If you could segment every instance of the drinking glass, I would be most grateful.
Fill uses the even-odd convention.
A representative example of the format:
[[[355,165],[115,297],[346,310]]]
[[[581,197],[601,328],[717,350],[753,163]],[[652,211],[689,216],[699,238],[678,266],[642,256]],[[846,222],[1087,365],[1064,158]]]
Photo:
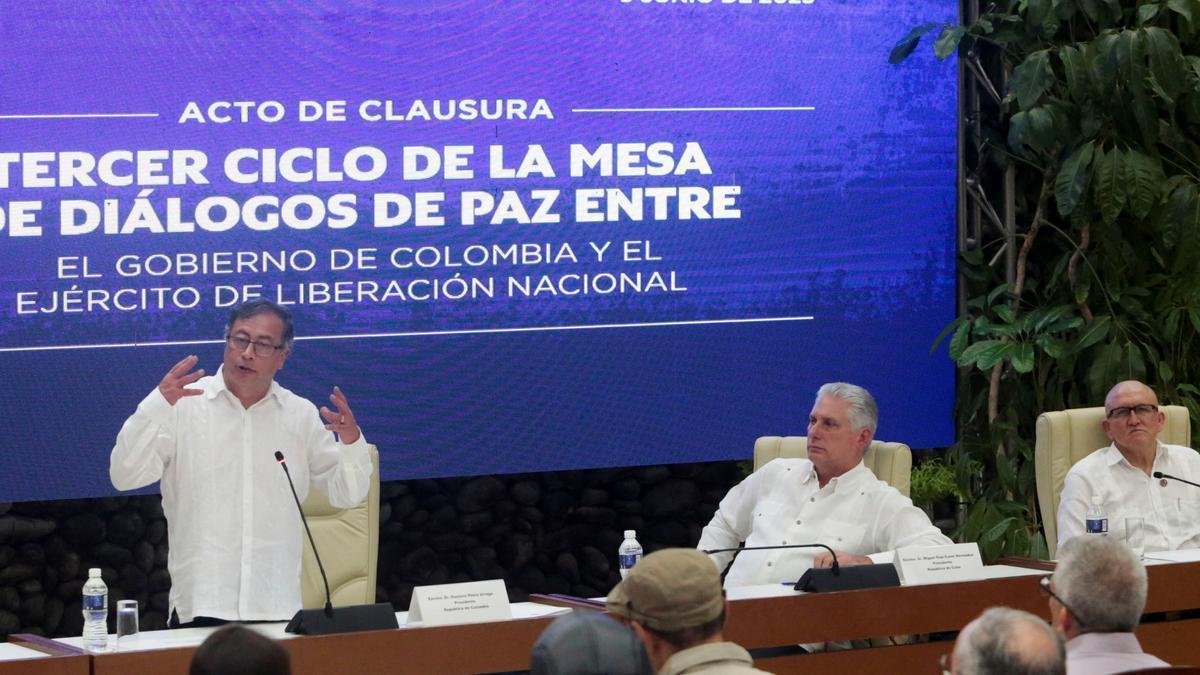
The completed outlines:
[[[116,649],[130,649],[137,643],[136,637],[139,631],[139,616],[137,600],[127,599],[118,601],[116,617],[117,642]]]
[[[1127,517],[1125,520],[1125,540],[1130,549],[1141,558],[1144,554],[1144,547],[1145,534],[1144,519],[1141,517]]]

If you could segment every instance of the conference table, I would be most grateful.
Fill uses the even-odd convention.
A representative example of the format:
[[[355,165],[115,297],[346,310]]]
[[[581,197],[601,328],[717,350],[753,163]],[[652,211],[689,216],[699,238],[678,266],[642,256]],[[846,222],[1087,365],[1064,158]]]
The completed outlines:
[[[725,637],[750,649],[777,648],[785,654],[758,657],[756,666],[775,673],[819,673],[858,672],[928,673],[936,670],[938,658],[951,650],[953,634],[989,606],[1004,605],[1046,616],[1047,604],[1036,581],[1048,572],[1036,560],[986,566],[982,580],[816,594],[795,592],[783,584],[731,589]],[[324,636],[293,636],[283,633],[283,624],[256,624],[252,627],[280,640],[291,655],[294,673],[477,673],[527,670],[532,644],[554,618],[575,606],[593,612],[603,605],[595,600],[536,595],[533,603],[513,603],[513,620],[439,627],[406,627],[400,629]],[[82,673],[123,675],[185,673],[194,649],[214,628],[144,632],[134,647],[101,654],[85,654],[79,649],[80,638],[48,639],[25,635],[11,635],[9,649],[36,649],[56,655],[38,659],[0,661],[0,673]],[[1137,634],[1146,650],[1174,663],[1200,665],[1200,561],[1167,563],[1146,560],[1150,584],[1145,619]],[[911,635],[924,636],[907,644],[811,654],[785,649],[796,644]],[[37,669],[56,660],[62,664],[58,670]],[[406,612],[399,612],[397,621],[405,627]],[[88,667],[78,671],[80,658]]]

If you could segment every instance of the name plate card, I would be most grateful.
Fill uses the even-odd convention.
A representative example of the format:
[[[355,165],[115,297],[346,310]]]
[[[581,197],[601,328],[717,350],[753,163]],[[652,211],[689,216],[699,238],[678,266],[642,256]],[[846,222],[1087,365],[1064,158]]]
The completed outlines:
[[[406,625],[417,623],[427,626],[440,626],[482,622],[511,620],[512,614],[505,585],[503,579],[414,587]]]
[[[898,549],[895,555],[894,563],[902,584],[906,586],[914,585],[977,580],[983,578],[982,561],[977,542],[930,547],[913,547]]]

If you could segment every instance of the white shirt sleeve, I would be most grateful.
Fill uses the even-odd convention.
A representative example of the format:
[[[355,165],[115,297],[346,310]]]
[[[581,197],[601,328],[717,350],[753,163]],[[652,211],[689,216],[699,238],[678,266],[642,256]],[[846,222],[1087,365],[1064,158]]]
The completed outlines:
[[[357,505],[365,499],[369,491],[373,468],[365,435],[361,433],[355,443],[347,445],[336,441],[333,434],[325,429],[314,407],[314,415],[310,416],[311,426],[307,433],[309,450],[309,468],[311,484],[327,496],[331,505],[340,508],[349,508]]]
[[[1084,524],[1087,510],[1090,504],[1092,489],[1087,480],[1082,473],[1072,471],[1066,476],[1056,517],[1057,525],[1057,545],[1061,546],[1071,538],[1084,534]]]
[[[731,489],[721,501],[709,524],[703,529],[697,548],[702,550],[728,548],[734,548],[747,539],[751,532],[753,510],[758,500],[761,486],[770,467],[770,463],[753,473]],[[733,551],[710,555],[719,570],[724,570],[734,556]]]
[[[117,490],[130,490],[145,486],[161,479],[165,465],[171,460],[175,451],[175,410],[156,387],[138,406],[135,412],[123,423],[110,457],[110,480]]]

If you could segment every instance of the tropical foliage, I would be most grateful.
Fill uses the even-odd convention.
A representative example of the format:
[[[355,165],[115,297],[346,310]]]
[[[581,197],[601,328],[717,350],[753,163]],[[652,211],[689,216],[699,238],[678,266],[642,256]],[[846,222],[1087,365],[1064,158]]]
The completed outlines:
[[[956,54],[986,93],[978,111],[978,137],[970,142],[967,189],[998,234],[965,252],[959,264],[970,299],[958,320],[946,330],[950,357],[966,370],[959,389],[959,442],[947,455],[963,487],[975,496],[962,535],[980,542],[986,558],[1012,553],[1046,556],[1036,510],[1032,454],[1034,420],[1039,411],[1100,404],[1109,386],[1126,378],[1143,379],[1157,389],[1161,400],[1187,406],[1195,417],[1200,407],[1200,235],[1200,0],[1141,1],[1099,0],[1012,0],[990,4],[969,24],[928,24],[916,27],[895,46],[890,61],[900,63],[929,35],[939,59]],[[991,202],[1006,180],[1014,197],[1008,210]],[[997,269],[1004,245],[1016,248],[1015,268]]]

